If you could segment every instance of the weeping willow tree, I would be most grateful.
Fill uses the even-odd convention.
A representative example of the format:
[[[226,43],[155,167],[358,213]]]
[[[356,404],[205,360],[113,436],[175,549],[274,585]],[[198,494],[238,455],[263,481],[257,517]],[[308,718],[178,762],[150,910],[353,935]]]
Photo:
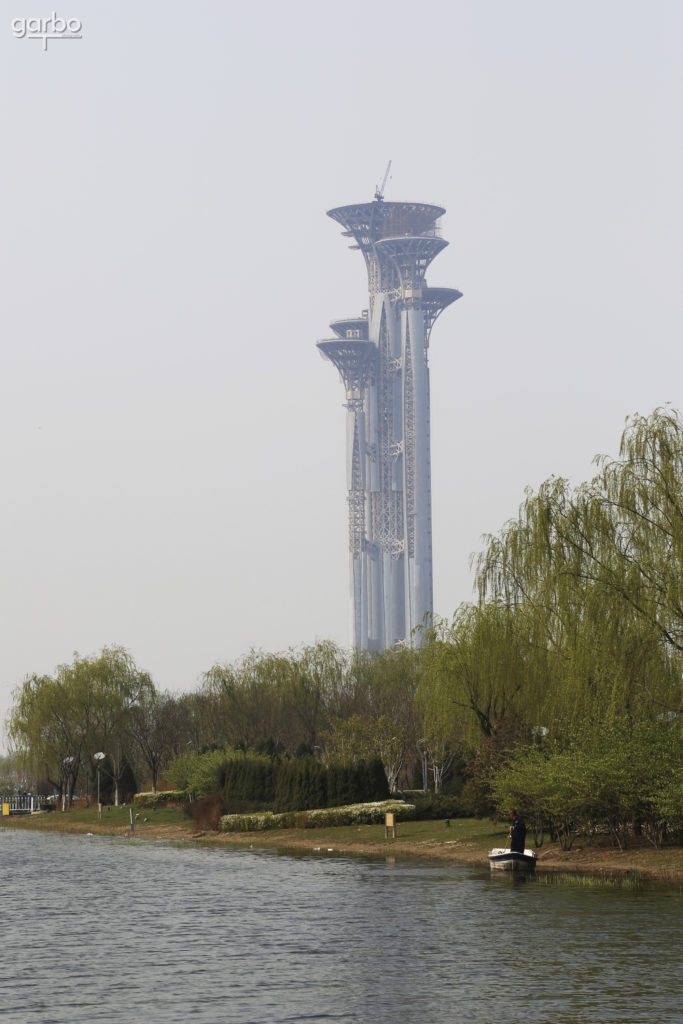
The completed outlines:
[[[683,649],[683,424],[679,414],[668,409],[658,409],[648,418],[637,416],[630,419],[622,438],[619,461],[600,456],[601,473],[594,485],[600,499],[602,536],[611,546],[611,558],[600,558],[601,552],[596,553],[594,572],[604,585],[620,596],[655,633],[667,648],[681,654]]]
[[[293,752],[302,744],[312,752],[338,703],[339,694],[344,688],[347,671],[347,655],[331,641],[319,641],[313,644],[275,654],[255,650],[235,664],[217,664],[204,674],[202,692],[212,709],[210,742],[263,749],[272,746]]]
[[[534,718],[534,709],[538,702],[530,684],[532,677],[528,670],[529,643],[515,620],[524,614],[524,610],[498,601],[478,605],[462,605],[450,621],[438,620],[428,635],[428,642],[421,651],[423,670],[418,691],[418,704],[427,720],[443,731],[447,722],[453,742],[465,749],[475,749],[484,740],[493,737],[505,720],[523,713]]]
[[[525,629],[528,648],[527,668],[533,680],[528,689],[538,697],[538,713],[550,729],[563,736],[602,722],[632,722],[681,711],[681,676],[683,645],[683,424],[677,413],[658,408],[649,418],[635,416],[627,421],[617,461],[598,456],[599,474],[589,483],[573,489],[566,480],[551,477],[536,493],[528,492],[517,518],[506,525],[497,537],[491,537],[476,563],[480,600],[516,610],[515,623]]]
[[[419,652],[411,648],[392,648],[381,652],[362,652],[355,655],[350,665],[345,690],[337,704],[337,713],[331,716],[329,732],[321,739],[327,758],[340,760],[381,758],[391,792],[398,787],[399,774],[407,767],[418,737],[415,708],[415,695],[421,668]]]
[[[8,721],[8,735],[17,759],[27,771],[50,782],[71,800],[80,774],[93,772],[93,754],[101,750],[107,754],[107,773],[114,783],[117,804],[120,786],[129,772],[132,758],[131,713],[143,701],[150,700],[155,691],[150,676],[137,668],[132,657],[124,648],[111,646],[91,658],[75,655],[73,663],[58,666],[54,677],[33,675],[14,691],[12,708]]]

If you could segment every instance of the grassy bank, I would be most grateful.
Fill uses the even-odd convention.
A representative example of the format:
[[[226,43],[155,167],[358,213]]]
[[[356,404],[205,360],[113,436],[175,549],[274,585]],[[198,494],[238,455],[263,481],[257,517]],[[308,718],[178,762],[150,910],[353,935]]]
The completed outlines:
[[[354,826],[252,833],[221,833],[197,831],[191,820],[178,809],[163,807],[148,809],[134,807],[136,837],[199,841],[227,845],[289,849],[311,852],[329,850],[359,854],[449,860],[486,865],[488,849],[506,845],[507,826],[480,819],[453,819],[448,829],[442,821],[415,821],[398,824],[396,839],[385,839],[383,825]],[[547,841],[538,851],[538,872],[563,872],[576,875],[617,876],[664,882],[683,888],[683,848],[679,846],[656,850],[649,845],[635,844],[624,851],[618,850],[602,837],[590,843],[578,838],[572,850],[564,851]],[[0,819],[0,826],[18,829],[113,835],[130,835],[130,807],[105,809],[99,822],[96,809],[91,807],[27,816]]]

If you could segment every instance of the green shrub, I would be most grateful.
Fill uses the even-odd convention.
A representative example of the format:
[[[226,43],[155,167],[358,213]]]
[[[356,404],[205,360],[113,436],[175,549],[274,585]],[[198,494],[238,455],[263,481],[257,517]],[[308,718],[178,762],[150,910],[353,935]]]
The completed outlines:
[[[466,813],[462,800],[459,796],[448,794],[435,794],[430,791],[426,792],[420,790],[404,790],[392,794],[393,798],[400,799],[415,806],[417,820],[428,820],[463,817]]]
[[[635,827],[656,846],[661,846],[669,834],[676,831],[683,819],[680,808],[683,761],[683,738],[665,723],[639,723],[631,727],[617,726],[586,737],[566,749],[550,746],[542,750],[536,747],[518,748],[492,777],[490,786],[500,811],[516,806],[531,821],[547,825],[565,849],[569,849],[578,828],[592,836],[598,828],[606,828],[614,843],[623,849]]]
[[[289,814],[277,814],[268,811],[249,815],[231,814],[222,816],[219,822],[219,830],[223,832],[245,832],[271,830],[273,829],[294,827],[294,816]]]
[[[416,809],[416,819],[421,820],[428,820],[463,817],[465,813],[461,799],[456,796],[429,793],[417,798],[413,798],[412,802]]]
[[[168,780],[176,790],[181,790],[185,791],[190,789],[190,781],[192,774],[195,769],[200,755],[195,751],[175,757],[166,770],[165,775]]]
[[[169,791],[161,791],[156,793],[148,792],[141,792],[136,794],[133,802],[142,807],[149,808],[156,806],[172,804],[184,804],[188,798],[188,793],[184,790],[173,790]]]
[[[220,793],[223,787],[227,760],[226,752],[222,750],[211,750],[199,756],[190,774],[188,787],[194,798],[198,800]]]

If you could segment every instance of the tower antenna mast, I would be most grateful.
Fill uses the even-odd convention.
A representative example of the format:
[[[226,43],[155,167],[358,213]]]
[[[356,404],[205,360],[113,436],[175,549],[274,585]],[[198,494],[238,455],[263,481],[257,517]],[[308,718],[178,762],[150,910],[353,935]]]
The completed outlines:
[[[374,199],[378,201],[383,201],[384,197],[384,192],[385,188],[389,175],[391,167],[392,162],[393,161],[389,160],[383,180],[380,186],[377,186],[374,196]]]

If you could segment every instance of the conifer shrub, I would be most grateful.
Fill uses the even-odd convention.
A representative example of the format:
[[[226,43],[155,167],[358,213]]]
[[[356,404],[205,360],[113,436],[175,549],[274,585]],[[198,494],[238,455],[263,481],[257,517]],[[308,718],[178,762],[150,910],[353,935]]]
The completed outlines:
[[[309,797],[310,805],[317,807],[323,807],[328,805],[327,784],[327,770],[317,761],[312,761],[309,777]]]
[[[389,795],[388,786],[381,760],[373,759],[368,762],[361,761],[354,764],[333,764],[326,767],[315,757],[303,757],[286,761],[280,761],[276,768],[274,810],[279,813],[290,811],[300,811],[387,799]]]
[[[327,801],[329,806],[335,806],[340,804],[339,793],[339,764],[333,763],[327,767]]]
[[[376,757],[369,760],[367,770],[369,790],[371,794],[370,799],[386,799],[390,798],[389,788],[385,770],[381,758]]]
[[[350,777],[351,786],[350,803],[359,803],[371,800],[371,790],[368,783],[367,770],[367,762],[361,761],[352,766]]]
[[[130,762],[124,757],[121,777],[119,781],[119,797],[122,802],[127,803],[132,801],[137,789],[137,782]]]
[[[308,753],[295,759],[277,755],[273,757],[248,750],[209,750],[202,754],[193,753],[177,759],[167,773],[190,798],[198,801],[217,795],[221,797],[226,811],[235,815],[255,811],[272,812],[277,814],[385,800],[389,797],[386,775],[380,758],[355,763],[326,765],[317,757]]]
[[[354,802],[356,793],[353,780],[354,768],[353,764],[343,764],[339,766],[336,799],[334,803],[335,806],[349,805]]]
[[[275,795],[275,780],[277,761],[265,755],[239,751],[232,751],[226,754],[222,778],[222,796],[227,808],[236,811],[244,810],[247,805],[264,809],[272,808]]]

